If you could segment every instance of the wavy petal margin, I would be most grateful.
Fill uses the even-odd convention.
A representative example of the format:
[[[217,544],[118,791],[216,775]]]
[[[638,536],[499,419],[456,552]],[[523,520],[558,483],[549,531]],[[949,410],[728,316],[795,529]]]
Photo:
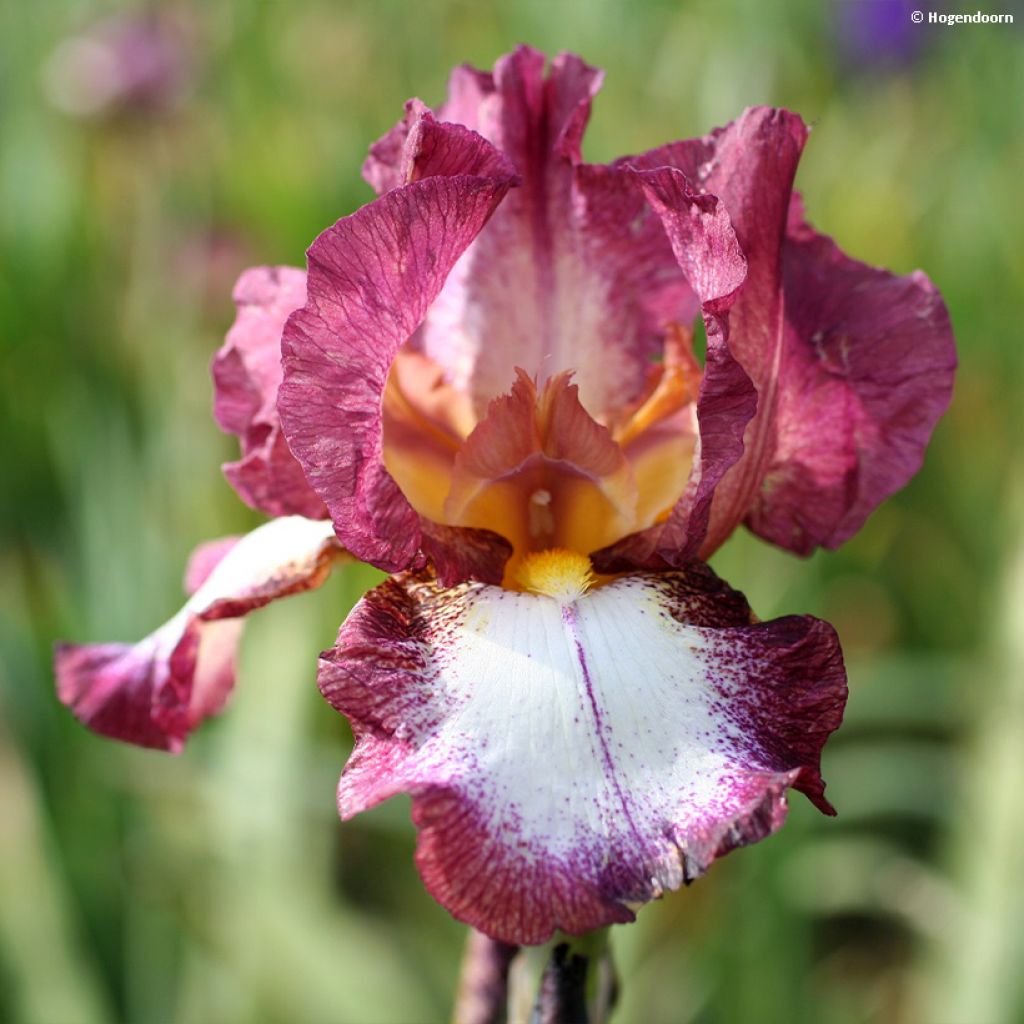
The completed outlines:
[[[841,720],[846,688],[841,652],[832,627],[806,616],[753,624],[746,600],[695,562],[683,571],[622,577],[569,603],[475,583],[444,590],[425,577],[398,577],[369,592],[343,625],[335,648],[322,655],[319,682],[326,699],[352,721],[358,743],[339,785],[339,810],[345,819],[403,791],[411,794],[419,838],[417,862],[428,889],[453,915],[500,941],[523,945],[545,942],[556,928],[575,933],[634,918],[634,908],[703,873],[715,858],[774,832],[785,820],[787,787],[797,787],[829,814],[818,766],[822,745]]]
[[[459,256],[483,227],[516,178],[504,158],[482,138],[464,127],[439,123],[424,112],[408,135],[403,163],[408,181],[322,233],[308,251],[308,294],[306,306],[290,317],[283,333],[284,378],[279,397],[279,411],[288,442],[312,486],[326,502],[343,545],[361,559],[389,572],[423,564],[424,525],[383,465],[382,450],[382,402],[388,371],[400,346],[415,332]],[[443,554],[458,579],[489,572],[496,558],[472,562],[481,545],[466,545],[464,560],[457,546]]]
[[[920,270],[903,277],[849,258],[831,239],[814,231],[802,218],[795,202],[784,255],[785,353],[771,455],[761,487],[745,521],[755,534],[799,554],[809,554],[818,545],[836,549],[859,530],[876,506],[907,483],[919,469],[934,428],[950,402],[957,359],[949,317],[939,291]]]
[[[603,74],[572,54],[561,53],[552,59],[525,45],[497,61],[492,73],[465,66],[454,69],[440,117],[478,131],[508,158],[521,177],[521,186],[504,200],[487,227],[459,260],[429,312],[418,339],[425,353],[445,369],[449,381],[472,397],[477,416],[485,415],[489,402],[507,392],[519,366],[541,385],[558,373],[573,369],[585,408],[602,421],[643,391],[652,358],[660,351],[665,322],[693,320],[697,304],[674,259],[665,233],[635,184],[626,177],[582,163],[581,142]],[[404,119],[372,146],[363,175],[380,192],[402,181],[403,150],[412,118],[425,109],[419,101],[409,101]]]
[[[744,288],[747,265],[724,205],[714,196],[698,193],[680,170],[663,165],[645,169],[641,160],[635,168],[628,159],[604,172],[629,178],[641,188],[648,203],[660,219],[679,266],[699,302],[707,334],[707,353],[697,406],[698,438],[691,471],[685,492],[665,522],[631,536],[594,556],[597,568],[608,572],[637,567],[657,568],[681,565],[696,555],[707,533],[715,491],[723,478],[744,454],[744,433],[757,409],[757,392],[748,376],[729,348],[731,309]]]
[[[137,644],[58,645],[54,654],[58,696],[84,724],[97,733],[143,746],[180,752],[189,733],[204,719],[221,710],[233,686],[235,653],[243,625],[240,618],[276,599],[318,587],[344,552],[335,538],[331,521],[283,516],[242,537],[203,544],[193,556],[185,577],[188,589],[197,588],[183,608],[172,619]]]
[[[799,116],[780,109],[760,107],[747,109],[741,117],[706,137],[674,143],[629,160],[632,165],[649,169],[667,166],[679,169],[698,189],[714,195],[723,204],[747,262],[746,280],[730,311],[729,349],[757,390],[757,410],[745,432],[743,453],[716,485],[707,536],[701,548],[701,558],[710,556],[744,519],[766,470],[774,425],[783,352],[782,249],[793,180],[808,130]]]
[[[251,268],[241,275],[232,294],[237,308],[236,319],[211,366],[215,387],[214,418],[224,431],[238,435],[242,448],[242,458],[222,467],[227,479],[247,504],[272,516],[297,515],[315,519],[327,517],[324,504],[308,484],[301,469],[285,443],[277,412],[277,396],[282,377],[281,360],[281,337],[286,318],[306,302],[306,275],[304,270],[283,266]]]
[[[743,454],[716,486],[707,535],[698,554],[707,559],[744,520],[762,537],[802,555],[819,545],[835,548],[855,533],[876,505],[907,482],[920,466],[933,427],[948,404],[956,359],[948,317],[937,290],[920,271],[903,278],[853,260],[805,223],[792,185],[809,129],[797,114],[757,106],[707,137],[674,143],[619,163],[647,170],[676,167],[699,189],[717,197],[726,209],[747,262],[747,278],[730,311],[729,349],[757,388],[757,411],[745,432]]]
[[[458,67],[452,74],[443,116],[475,128],[507,156],[522,178],[522,186],[509,196],[451,275],[424,325],[423,350],[447,369],[454,383],[472,395],[478,415],[483,415],[490,401],[507,392],[519,366],[543,386],[549,377],[572,368],[584,406],[596,418],[640,392],[648,362],[630,297],[618,294],[618,307],[610,302],[620,261],[615,255],[621,246],[602,246],[608,236],[587,231],[574,198],[574,165],[580,161],[579,144],[603,74],[572,54],[560,54],[549,63],[542,52],[522,45],[496,63],[493,74]]]

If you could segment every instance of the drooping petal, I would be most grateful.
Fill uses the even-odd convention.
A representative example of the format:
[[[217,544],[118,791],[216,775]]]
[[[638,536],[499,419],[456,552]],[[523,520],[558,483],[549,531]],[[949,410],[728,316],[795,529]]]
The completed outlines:
[[[202,582],[177,615],[137,644],[58,645],[55,657],[58,694],[80,720],[98,733],[137,744],[178,752],[189,734],[202,720],[220,710],[234,685],[234,657],[242,626],[241,617],[273,600],[319,586],[342,554],[330,521],[283,516],[238,539],[201,546],[186,573],[189,584]]]
[[[324,504],[308,484],[303,473],[284,441],[277,412],[277,399],[281,378],[281,335],[287,316],[304,304],[306,296],[306,272],[290,267],[259,267],[244,271],[234,289],[237,317],[211,367],[216,389],[214,416],[223,430],[238,435],[242,448],[242,459],[223,466],[225,476],[246,503],[272,516],[301,515],[312,519],[326,516]]]
[[[490,401],[508,390],[519,366],[542,385],[553,375],[572,369],[584,408],[602,422],[642,391],[650,361],[659,351],[665,320],[692,318],[697,307],[673,257],[663,230],[632,181],[581,164],[580,142],[602,74],[571,54],[558,55],[545,75],[545,55],[523,46],[497,62],[493,75],[462,67],[451,75],[448,100],[439,115],[478,130],[511,159],[522,179],[522,187],[509,195],[485,229],[455,267],[428,316],[420,339],[426,354],[445,368],[453,384],[471,394],[478,415],[483,416]]]
[[[831,239],[814,231],[795,210],[784,254],[785,354],[771,460],[746,522],[757,535],[798,553],[809,554],[817,544],[835,549],[857,532],[875,506],[907,483],[920,467],[928,440],[950,400],[956,356],[948,314],[938,290],[920,270],[902,277],[848,258]]]
[[[743,454],[715,488],[709,527],[699,554],[707,558],[743,520],[769,540],[804,555],[820,544],[835,547],[851,536],[881,499],[904,485],[919,466],[933,426],[948,402],[955,357],[948,320],[939,294],[921,273],[902,279],[851,260],[805,224],[792,192],[793,177],[809,130],[799,117],[781,109],[751,108],[735,121],[704,138],[675,143],[620,163],[640,169],[677,168],[701,189],[717,197],[727,211],[748,265],[746,280],[730,312],[729,348],[757,389],[757,412],[745,433]]]
[[[201,543],[189,556],[184,576],[184,590],[189,597],[193,596],[203,585],[217,566],[236,545],[242,539],[241,535],[233,535]]]
[[[382,452],[382,404],[389,370],[398,350],[416,330],[456,260],[482,228],[515,179],[502,157],[483,138],[460,126],[440,124],[424,113],[409,134],[403,159],[409,181],[323,232],[309,250],[308,303],[290,318],[284,332],[284,378],[278,403],[287,440],[311,483],[328,506],[344,545],[360,558],[390,572],[423,562],[423,529],[419,518],[385,468]],[[457,548],[448,554],[448,563],[459,570],[459,578],[486,571],[491,559],[484,566],[470,561],[476,547],[467,544],[463,561]]]
[[[336,647],[322,656],[319,682],[326,699],[351,719],[359,742],[339,785],[339,809],[346,819],[401,791],[410,793],[419,834],[418,863],[428,889],[454,915],[499,940],[520,944],[544,942],[556,927],[574,933],[633,918],[632,908],[702,873],[716,857],[777,830],[786,814],[785,789],[794,785],[827,813],[818,761],[826,737],[839,725],[845,696],[845,675],[837,640],[829,625],[805,616],[753,624],[746,601],[695,562],[682,571],[622,577],[602,588],[562,600],[475,584],[444,590],[425,577],[398,577],[368,594],[343,624]]]

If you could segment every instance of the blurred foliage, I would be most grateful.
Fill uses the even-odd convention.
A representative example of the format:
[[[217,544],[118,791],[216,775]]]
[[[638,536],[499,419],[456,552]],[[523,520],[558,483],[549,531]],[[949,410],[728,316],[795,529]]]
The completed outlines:
[[[52,55],[60,40],[120,8],[83,0],[0,6],[0,430],[3,436],[0,581],[0,1020],[23,1022],[440,1022],[448,1014],[464,931],[425,895],[412,866],[414,835],[401,799],[340,828],[331,797],[351,736],[314,688],[315,657],[373,573],[353,567],[318,592],[275,606],[251,621],[231,713],[200,731],[180,758],[123,748],[88,735],[53,698],[49,659],[53,639],[137,638],[178,607],[185,555],[200,540],[255,524],[217,472],[234,447],[210,423],[207,363],[231,317],[230,285],[249,263],[298,263],[315,233],[370,198],[358,170],[367,144],[390,126],[410,94],[438,102],[449,66],[465,60],[484,67],[518,41],[579,52],[608,71],[586,150],[597,161],[711,128],[753,102],[788,105],[816,124],[798,179],[812,219],[854,255],[902,271],[923,266],[947,296],[963,359],[955,401],[914,484],[884,506],[845,549],[800,561],[738,536],[714,563],[763,616],[808,611],[835,622],[847,650],[852,688],[847,722],[825,753],[825,772],[840,818],[823,820],[797,797],[787,828],[764,844],[719,862],[705,880],[650,907],[613,937],[625,986],[618,1022],[981,1023],[1024,1019],[1022,982],[1024,705],[1024,584],[1009,571],[1024,551],[1020,454],[1024,203],[1021,198],[1024,10],[1009,0],[989,9],[1017,13],[1017,26],[921,27],[909,53],[883,61],[850,47],[837,6],[738,0],[707,4],[633,0],[518,0],[490,7],[463,0],[180,4],[172,12],[190,54],[192,87],[171,107],[74,119],[51,104]]]

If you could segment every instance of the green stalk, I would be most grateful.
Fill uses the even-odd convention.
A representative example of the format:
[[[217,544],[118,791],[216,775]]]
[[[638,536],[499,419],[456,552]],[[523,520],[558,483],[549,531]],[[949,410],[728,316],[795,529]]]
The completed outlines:
[[[524,948],[512,963],[508,981],[508,1024],[607,1024],[617,995],[617,984],[608,941],[608,928],[576,936],[557,934],[547,945]]]

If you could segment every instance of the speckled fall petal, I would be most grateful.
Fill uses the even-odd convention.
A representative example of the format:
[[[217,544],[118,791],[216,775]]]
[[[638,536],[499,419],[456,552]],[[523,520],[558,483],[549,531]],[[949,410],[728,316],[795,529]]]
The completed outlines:
[[[319,682],[326,699],[351,719],[359,742],[339,785],[339,809],[345,819],[399,792],[409,792],[419,833],[418,864],[428,889],[451,913],[499,940],[522,944],[544,942],[556,928],[575,933],[634,918],[633,908],[702,873],[716,857],[777,830],[786,815],[785,789],[796,786],[828,813],[818,763],[823,743],[840,722],[846,689],[841,653],[832,627],[806,616],[753,624],[745,599],[695,562],[682,571],[627,576],[567,601],[472,583],[444,590],[425,577],[399,576],[366,595],[343,626],[336,647],[322,656]]]
[[[241,617],[271,601],[319,586],[343,553],[329,520],[312,520],[294,516],[276,519],[242,537],[210,542],[197,549],[186,574],[186,588],[194,591],[184,607],[168,622],[136,644],[58,645],[55,657],[58,694],[80,720],[98,733],[144,746],[179,752],[187,736],[202,720],[220,710],[233,687],[235,655],[242,628]]]

